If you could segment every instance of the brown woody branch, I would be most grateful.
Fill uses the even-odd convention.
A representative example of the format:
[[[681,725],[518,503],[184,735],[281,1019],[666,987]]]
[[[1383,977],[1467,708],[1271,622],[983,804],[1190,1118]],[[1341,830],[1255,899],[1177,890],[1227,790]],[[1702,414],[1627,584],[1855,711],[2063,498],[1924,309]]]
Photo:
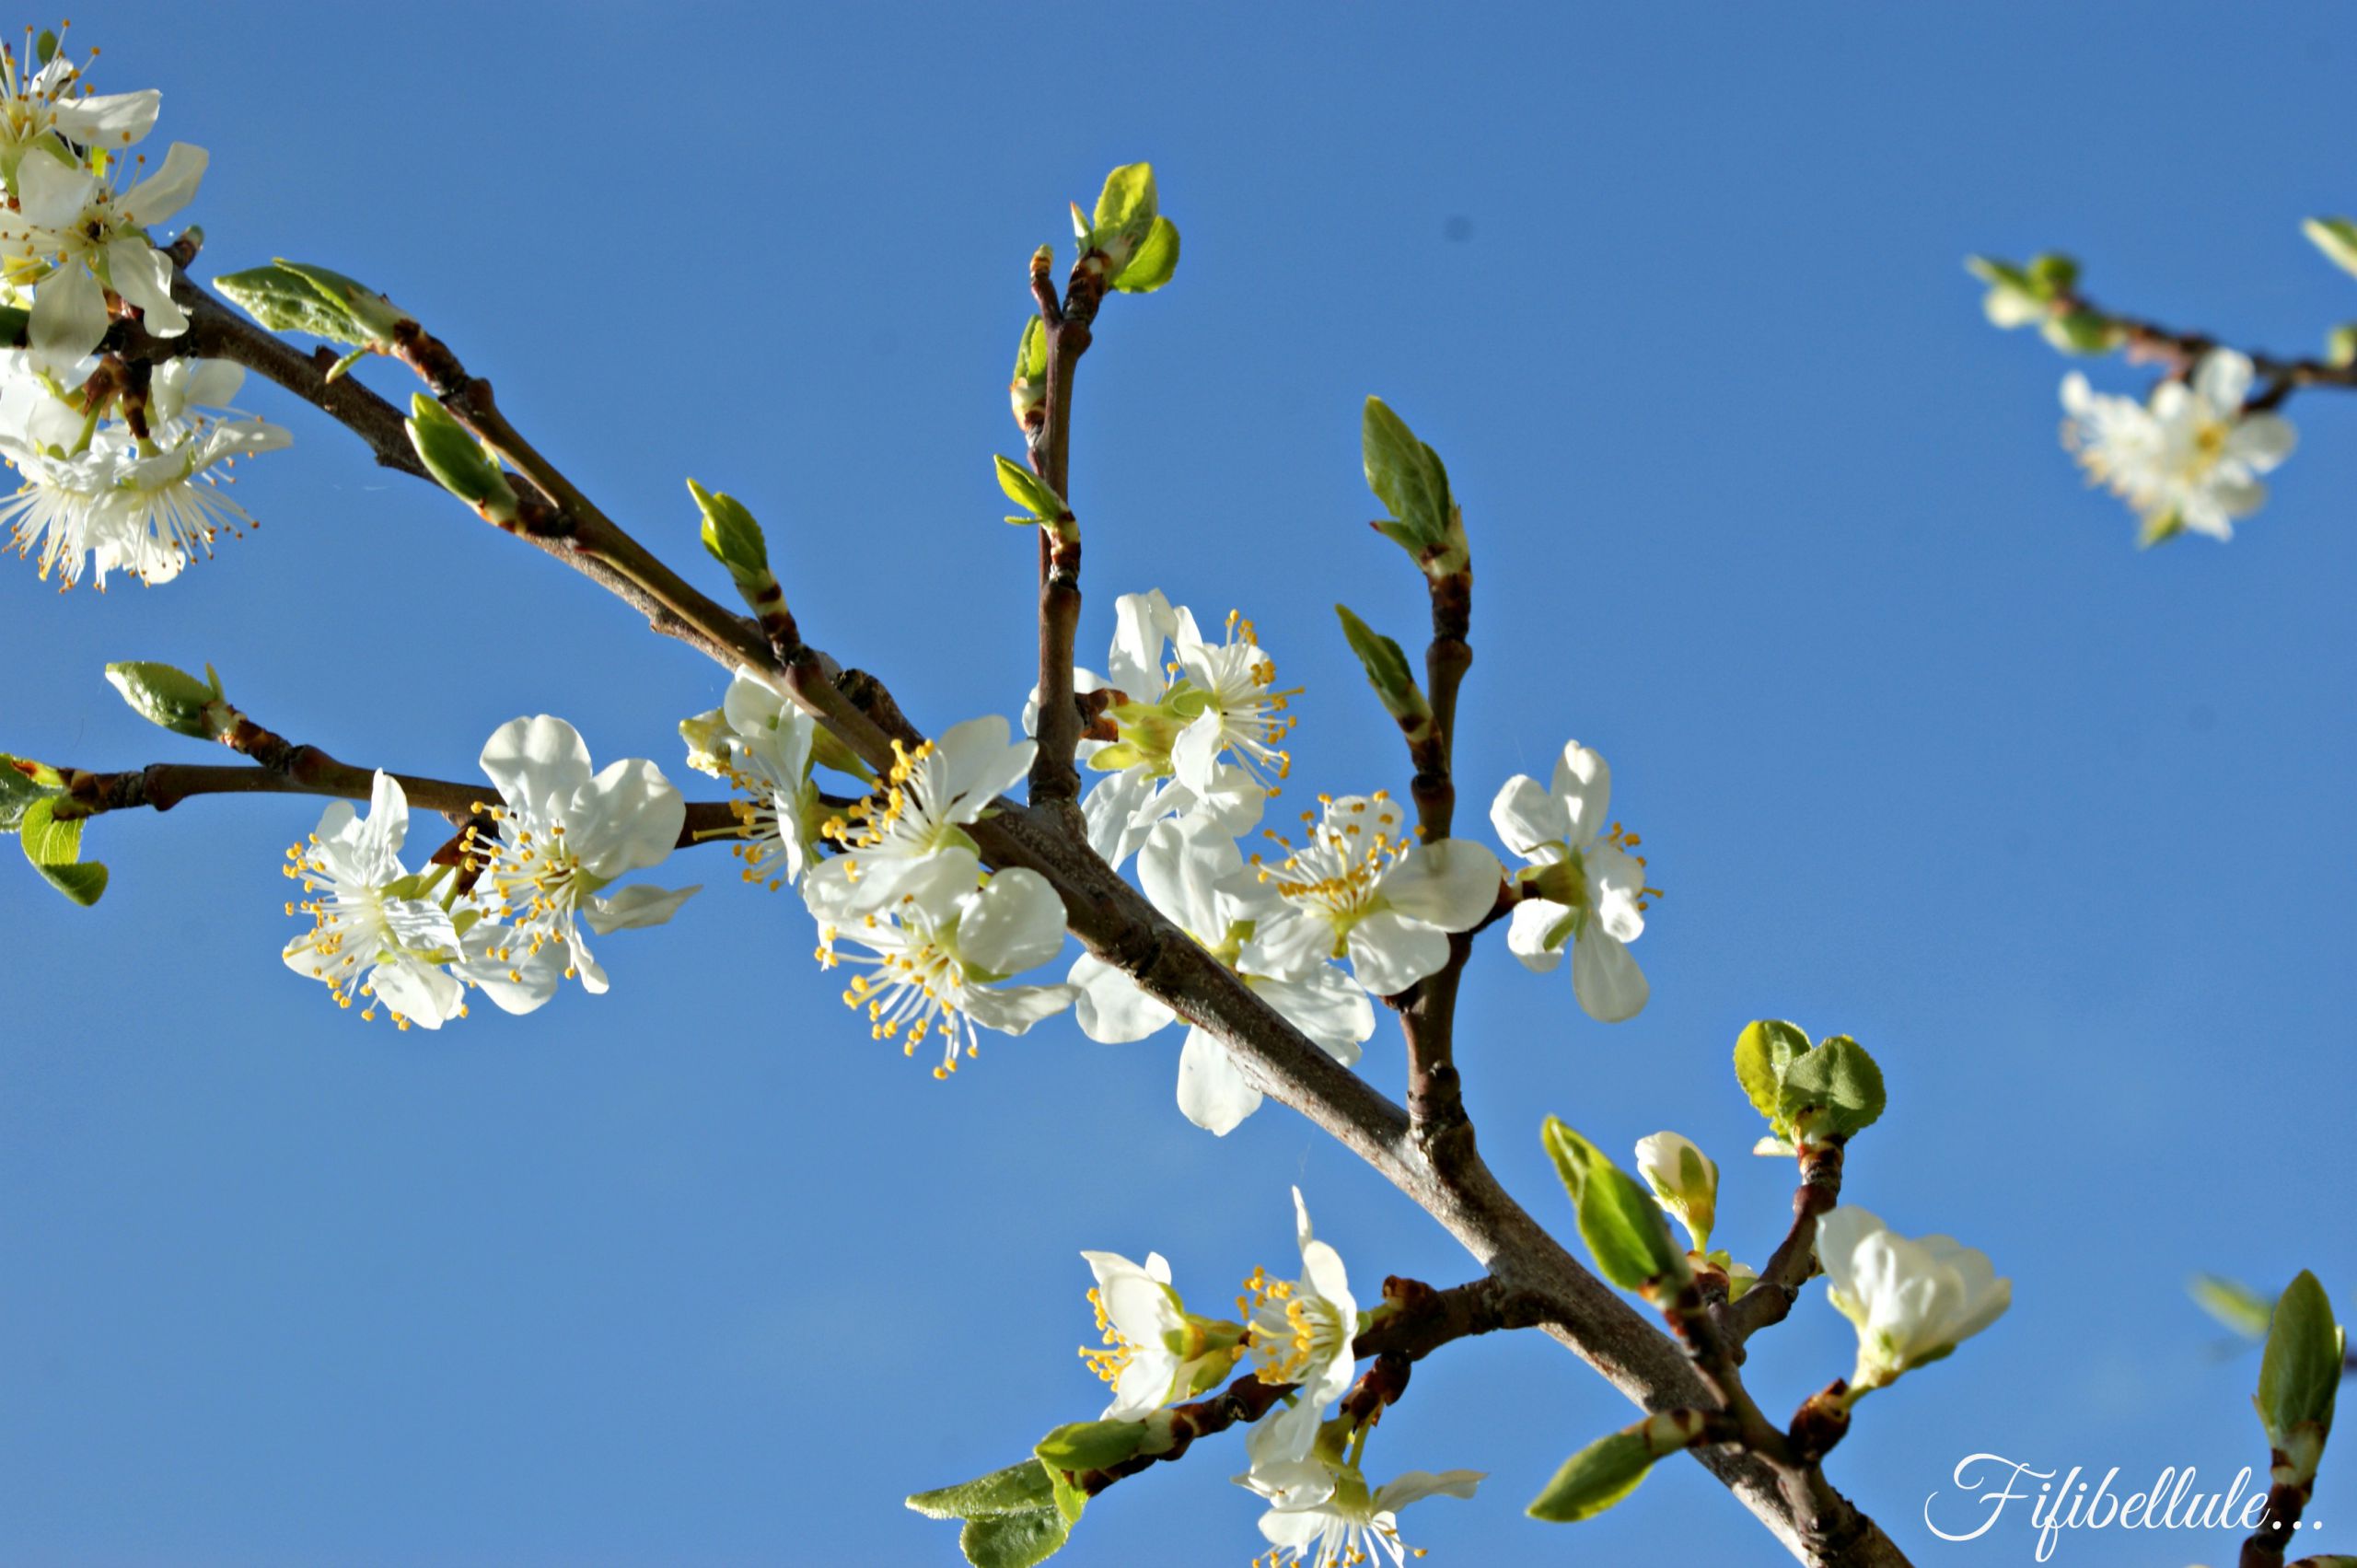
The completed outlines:
[[[1034,806],[1076,801],[1081,780],[1074,760],[1083,724],[1073,693],[1074,653],[1081,606],[1081,541],[1068,510],[1065,517],[1039,528],[1038,686],[1037,750],[1028,789]],[[1043,323],[1047,364],[1040,424],[1031,435],[1028,455],[1032,470],[1070,507],[1070,441],[1077,364],[1091,343],[1093,321],[1105,291],[1104,261],[1100,252],[1085,250],[1075,263],[1062,301],[1056,297],[1045,253],[1034,257],[1029,284]]]
[[[1045,876],[1064,901],[1069,926],[1092,952],[1126,971],[1150,994],[1214,1033],[1253,1083],[1332,1134],[1434,1216],[1509,1291],[1536,1304],[1539,1325],[1646,1410],[1705,1405],[1710,1391],[1678,1349],[1586,1270],[1499,1186],[1468,1139],[1441,1164],[1411,1132],[1410,1116],[1299,1033],[1109,868],[1070,830],[1069,812],[1034,810],[1004,801],[973,834],[992,865],[1027,866]],[[564,539],[520,536],[587,575],[646,617],[652,628],[697,648],[726,668],[749,665],[873,764],[888,766],[894,724],[912,734],[877,685],[853,695],[853,672],[842,675],[816,649],[781,669],[758,626],[691,590],[658,595],[646,552],[612,524],[579,528]],[[326,382],[329,355],[306,356],[245,321],[183,278],[175,285],[192,319],[189,333],[172,340],[145,340],[134,323],[112,346],[151,357],[192,354],[230,359],[260,373],[354,429],[384,465],[423,477],[397,410],[350,377]],[[1696,1455],[1801,1560],[1822,1568],[1901,1568],[1907,1559],[1872,1523],[1837,1548],[1811,1532],[1766,1463],[1747,1453],[1708,1449]],[[1066,408],[1075,352],[1067,339],[1062,368]]]
[[[2078,293],[2064,291],[2056,296],[2049,308],[2057,317],[2079,310],[2094,312],[2120,329],[2125,335],[2124,350],[2130,360],[2162,364],[2174,375],[2185,375],[2206,353],[2224,345],[2209,334],[2175,329],[2145,319],[2116,314],[2096,305]],[[2337,365],[2313,357],[2288,358],[2254,351],[2242,351],[2251,361],[2257,375],[2268,384],[2245,404],[2252,412],[2279,407],[2295,389],[2311,387],[2357,389],[2357,364]]]
[[[1758,1281],[1736,1301],[1713,1309],[1740,1360],[1742,1346],[1752,1334],[1787,1317],[1802,1285],[1818,1271],[1815,1245],[1817,1220],[1839,1204],[1844,1160],[1843,1142],[1839,1136],[1805,1146],[1797,1156],[1801,1180],[1793,1196],[1793,1222],[1787,1233],[1760,1272]]]
[[[1505,1329],[1529,1327],[1537,1320],[1536,1306],[1490,1277],[1441,1291],[1422,1283],[1395,1276],[1385,1280],[1382,1297],[1390,1308],[1353,1342],[1354,1355],[1374,1362],[1341,1402],[1343,1412],[1361,1423],[1380,1419],[1381,1411],[1405,1392],[1411,1364],[1454,1340]],[[1074,1477],[1075,1483],[1089,1495],[1097,1494],[1121,1480],[1159,1464],[1178,1461],[1195,1439],[1260,1419],[1294,1390],[1295,1385],[1265,1383],[1248,1374],[1208,1399],[1174,1407],[1167,1414],[1175,1441],[1167,1449]]]

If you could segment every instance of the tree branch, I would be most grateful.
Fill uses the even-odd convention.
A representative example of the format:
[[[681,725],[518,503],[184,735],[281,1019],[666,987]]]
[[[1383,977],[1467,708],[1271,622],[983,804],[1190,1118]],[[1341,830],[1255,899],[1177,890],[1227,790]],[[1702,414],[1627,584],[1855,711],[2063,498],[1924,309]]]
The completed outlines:
[[[1802,1179],[1793,1196],[1793,1224],[1752,1285],[1738,1301],[1714,1307],[1713,1314],[1740,1357],[1745,1341],[1760,1330],[1783,1319],[1790,1312],[1801,1286],[1817,1272],[1815,1244],[1817,1219],[1839,1204],[1844,1161],[1843,1143],[1839,1137],[1805,1146],[1797,1157]]]
[[[1074,755],[1082,726],[1073,690],[1074,656],[1081,603],[1079,581],[1081,545],[1077,528],[1062,522],[1039,528],[1038,688],[1037,750],[1028,789],[1033,805],[1075,802],[1081,785]],[[1034,257],[1029,281],[1043,322],[1047,361],[1041,425],[1032,436],[1028,456],[1035,473],[1070,508],[1070,444],[1076,368],[1092,340],[1092,323],[1104,291],[1102,257],[1085,250],[1075,264],[1062,301],[1055,299],[1045,253]]]
[[[1710,1392],[1677,1346],[1593,1276],[1504,1191],[1469,1144],[1450,1159],[1447,1179],[1410,1134],[1410,1116],[1300,1034],[1089,851],[1051,793],[1042,810],[1002,801],[973,834],[993,865],[1026,865],[1046,877],[1063,900],[1071,929],[1093,953],[1128,972],[1149,993],[1214,1034],[1254,1083],[1336,1137],[1434,1215],[1509,1291],[1535,1302],[1541,1326],[1647,1411],[1706,1404]],[[522,535],[644,613],[654,630],[688,643],[727,669],[749,665],[873,764],[889,766],[888,729],[915,733],[871,677],[864,687],[813,649],[782,669],[756,623],[729,612],[663,572],[630,537],[598,513],[563,538]],[[187,335],[143,347],[126,332],[123,353],[196,354],[229,359],[256,370],[354,430],[386,466],[420,473],[398,412],[350,378],[326,383],[322,358],[307,358],[242,320],[183,277],[176,286],[192,319]],[[1871,1523],[1836,1551],[1811,1533],[1765,1463],[1747,1454],[1706,1449],[1696,1454],[1798,1559],[1824,1568],[1902,1568],[1906,1559]],[[1094,298],[1082,294],[1084,328],[1102,293],[1101,278]],[[1063,360],[1067,409],[1073,350]],[[660,597],[647,581],[678,585]]]
[[[2125,351],[2129,360],[2161,363],[2176,375],[2185,374],[2202,355],[2223,344],[2209,334],[2169,328],[2149,320],[2116,314],[2094,304],[2082,295],[2064,290],[2054,296],[2049,308],[2057,317],[2079,310],[2092,311],[2121,329],[2126,335]],[[2357,389],[2357,362],[2340,366],[2314,357],[2286,358],[2254,351],[2241,351],[2251,360],[2257,375],[2270,383],[2245,404],[2249,411],[2263,411],[2281,406],[2295,389],[2310,387]]]
[[[1465,1337],[1531,1325],[1536,1307],[1490,1277],[1441,1291],[1422,1283],[1395,1276],[1384,1281],[1383,1298],[1392,1308],[1356,1338],[1353,1350],[1358,1358],[1376,1362],[1344,1400],[1342,1408],[1359,1421],[1379,1418],[1380,1411],[1405,1390],[1408,1367],[1441,1346]],[[1093,1497],[1127,1477],[1182,1458],[1193,1441],[1236,1425],[1255,1423],[1292,1392],[1296,1385],[1266,1383],[1248,1374],[1209,1399],[1179,1405],[1166,1412],[1175,1439],[1170,1448],[1074,1477],[1079,1488]]]

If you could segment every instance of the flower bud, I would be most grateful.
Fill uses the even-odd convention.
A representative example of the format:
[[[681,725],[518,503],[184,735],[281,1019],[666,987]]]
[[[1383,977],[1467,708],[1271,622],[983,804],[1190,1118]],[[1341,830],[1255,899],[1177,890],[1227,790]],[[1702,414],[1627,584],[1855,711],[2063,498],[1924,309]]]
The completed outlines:
[[[1689,1234],[1694,1251],[1706,1251],[1714,1220],[1718,1168],[1692,1142],[1673,1132],[1664,1131],[1640,1140],[1635,1148],[1637,1169],[1664,1210],[1678,1219]]]
[[[707,552],[728,571],[741,590],[752,591],[772,582],[762,530],[747,507],[728,494],[709,492],[692,479],[686,482],[702,515],[701,536]]]
[[[226,702],[217,675],[208,664],[204,682],[171,666],[145,661],[108,664],[105,676],[139,716],[170,731],[197,739],[213,739],[236,720],[236,710]]]
[[[518,516],[518,499],[496,460],[441,404],[423,392],[412,395],[412,416],[405,424],[412,445],[430,474],[447,491],[477,510],[485,519],[505,526]]]

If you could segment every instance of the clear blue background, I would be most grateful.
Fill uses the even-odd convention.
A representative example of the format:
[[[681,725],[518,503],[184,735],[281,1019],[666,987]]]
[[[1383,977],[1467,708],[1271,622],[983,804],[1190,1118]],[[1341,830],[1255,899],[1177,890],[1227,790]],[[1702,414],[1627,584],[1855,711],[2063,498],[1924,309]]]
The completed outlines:
[[[1966,1453],[2219,1478],[2264,1456],[2245,1397],[2257,1372],[2182,1296],[2199,1267],[2274,1282],[2312,1262],[2348,1304],[2352,713],[2357,425],[2329,395],[2293,401],[2305,444],[2241,540],[2135,552],[2132,522],[2057,448],[2056,356],[1983,325],[1961,255],[2074,250],[2098,298],[2293,351],[2357,308],[2295,223],[2357,204],[2345,97],[2356,41],[2338,6],[1958,7],[808,8],[97,6],[75,14],[110,88],[160,85],[167,140],[208,145],[205,273],[293,254],[360,273],[442,331],[607,507],[702,580],[683,476],[737,492],[764,517],[812,637],[888,677],[923,725],[1016,709],[1030,680],[1030,552],[989,482],[1028,254],[1117,161],[1151,157],[1187,247],[1175,287],[1110,305],[1081,379],[1074,491],[1089,530],[1086,654],[1100,657],[1113,594],[1156,585],[1211,616],[1241,606],[1305,694],[1297,779],[1310,791],[1404,784],[1396,739],[1348,663],[1329,604],[1412,634],[1422,598],[1399,557],[1365,530],[1357,406],[1380,391],[1447,458],[1477,553],[1477,653],[1459,752],[1469,810],[1573,736],[1606,751],[1666,896],[1639,947],[1655,1003],[1610,1030],[1485,942],[1468,991],[1462,1054],[1487,1153],[1539,1214],[1566,1218],[1534,1138],[1550,1110],[1614,1147],[1673,1125],[1719,1155],[1723,1241],[1757,1261],[1782,1234],[1790,1172],[1741,1153],[1759,1131],[1726,1067],[1744,1020],[1778,1015],[1867,1041],[1889,1073],[1891,1111],[1853,1150],[1849,1194],[1910,1232],[1953,1231],[2014,1277],[2015,1307],[1982,1342],[1865,1406],[1831,1473],[1924,1562],[2027,1562],[2021,1514],[1968,1547],[1931,1541],[1920,1513]],[[842,1013],[795,900],[734,886],[717,851],[665,869],[714,884],[668,927],[605,943],[614,992],[429,1033],[366,1026],[282,969],[280,850],[311,825],[306,802],[207,800],[92,829],[115,885],[95,912],[1,875],[0,1557],[37,1563],[949,1563],[953,1535],[899,1499],[1010,1460],[1051,1424],[1096,1413],[1079,1249],[1163,1249],[1201,1299],[1289,1253],[1293,1181],[1360,1280],[1466,1278],[1471,1265],[1429,1219],[1279,1107],[1215,1144],[1170,1105],[1177,1038],[1103,1049],[1059,1021],[936,1084]],[[674,722],[717,701],[722,674],[422,485],[374,470],[343,431],[259,384],[246,398],[298,442],[244,469],[238,494],[266,526],[168,589],[57,596],[16,562],[0,577],[12,667],[0,746],[93,768],[206,755],[137,721],[99,681],[105,659],[214,660],[253,714],[351,761],[460,777],[500,721],[560,712],[607,758],[679,759]],[[1599,1379],[1546,1340],[1469,1342],[1427,1364],[1373,1445],[1372,1468],[1486,1469],[1484,1494],[1407,1516],[1434,1562],[1775,1560],[1768,1539],[1699,1470],[1669,1466],[1622,1512],[1567,1532],[1519,1514],[1560,1458],[1629,1414]],[[1063,1562],[1239,1563],[1260,1545],[1233,1439],[1099,1500]],[[1816,1289],[1751,1363],[1771,1411],[1847,1369],[1851,1336]],[[2059,1562],[2228,1560],[2229,1535],[2068,1539]],[[2315,1513],[2357,1542],[2356,1463],[2335,1452]],[[1399,1092],[1387,1020],[1364,1071]]]

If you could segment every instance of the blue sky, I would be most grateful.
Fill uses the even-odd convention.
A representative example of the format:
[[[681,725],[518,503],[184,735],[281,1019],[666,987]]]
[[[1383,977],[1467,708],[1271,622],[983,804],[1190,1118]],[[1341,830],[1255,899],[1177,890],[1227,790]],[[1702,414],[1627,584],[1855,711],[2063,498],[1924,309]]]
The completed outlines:
[[[1028,255],[1116,162],[1151,157],[1187,250],[1172,288],[1110,305],[1082,375],[1073,492],[1088,528],[1086,654],[1100,655],[1114,594],[1156,586],[1209,615],[1242,607],[1304,695],[1295,775],[1311,790],[1404,784],[1393,733],[1350,665],[1329,606],[1412,633],[1417,585],[1364,525],[1356,410],[1380,392],[1447,459],[1474,543],[1478,606],[1459,770],[1473,804],[1574,737],[1604,750],[1666,896],[1639,947],[1655,1002],[1610,1030],[1486,942],[1468,985],[1462,1057],[1485,1151],[1537,1214],[1567,1223],[1535,1134],[1551,1111],[1613,1148],[1675,1126],[1722,1160],[1721,1241],[1756,1262],[1782,1233],[1789,1171],[1739,1153],[1759,1132],[1725,1065],[1744,1020],[1772,1015],[1865,1041],[1889,1075],[1891,1110],[1852,1151],[1850,1195],[1909,1232],[1952,1231],[2014,1279],[2014,1310],[1980,1342],[1866,1404],[1831,1473],[1923,1562],[2026,1562],[2026,1528],[1941,1547],[1921,1512],[1965,1454],[2220,1477],[2265,1457],[2245,1398],[2257,1373],[2182,1297],[2195,1268],[2276,1282],[2311,1263],[2347,1306],[2356,1234],[2337,1167],[2351,1096],[2352,829],[2351,412],[2321,394],[2293,400],[2304,445],[2238,540],[2136,553],[2128,514],[2083,486],[2056,441],[2055,355],[1982,324],[1961,255],[2073,250],[2096,298],[2289,351],[2357,311],[2357,287],[2299,240],[2301,216],[2357,207],[2342,106],[2353,37],[2332,6],[1101,7],[1092,12],[412,6],[402,13],[233,4],[77,9],[109,87],[162,87],[163,137],[208,146],[206,272],[291,255],[357,273],[422,316],[618,518],[696,571],[689,474],[756,507],[812,638],[888,678],[923,725],[1016,709],[1030,680],[1029,552],[990,484]],[[1420,1212],[1281,1107],[1215,1143],[1170,1105],[1177,1036],[1115,1049],[1051,1024],[936,1085],[841,1012],[794,900],[714,884],[669,926],[606,943],[614,992],[428,1034],[366,1027],[283,970],[280,854],[314,819],[301,803],[206,801],[91,830],[115,885],[95,912],[0,876],[9,1028],[0,1052],[0,1540],[11,1560],[63,1563],[953,1562],[953,1536],[899,1498],[1011,1460],[1048,1426],[1095,1413],[1080,1248],[1163,1251],[1205,1300],[1289,1251],[1292,1182],[1359,1277],[1469,1278],[1471,1262]],[[679,761],[675,721],[718,700],[720,674],[267,388],[250,390],[298,444],[245,468],[238,494],[265,526],[167,589],[57,596],[16,562],[0,578],[12,656],[0,749],[94,768],[205,754],[135,720],[99,679],[107,659],[212,660],[257,718],[354,761],[461,777],[496,724],[543,710],[572,718],[598,756]],[[1567,1531],[1519,1513],[1562,1455],[1628,1417],[1617,1395],[1550,1342],[1469,1342],[1425,1365],[1371,1448],[1373,1467],[1488,1469],[1483,1496],[1408,1516],[1434,1561],[1771,1560],[1757,1526],[1692,1467],[1666,1467],[1624,1510]],[[1062,1562],[1239,1563],[1259,1547],[1234,1441],[1101,1499]],[[1848,1368],[1850,1333],[1813,1289],[1750,1365],[1773,1411]],[[2227,1559],[2229,1538],[2066,1539],[2057,1562]],[[2315,1512],[2333,1521],[2357,1468],[2332,1456]],[[1364,1071],[1399,1092],[1387,1021]]]

